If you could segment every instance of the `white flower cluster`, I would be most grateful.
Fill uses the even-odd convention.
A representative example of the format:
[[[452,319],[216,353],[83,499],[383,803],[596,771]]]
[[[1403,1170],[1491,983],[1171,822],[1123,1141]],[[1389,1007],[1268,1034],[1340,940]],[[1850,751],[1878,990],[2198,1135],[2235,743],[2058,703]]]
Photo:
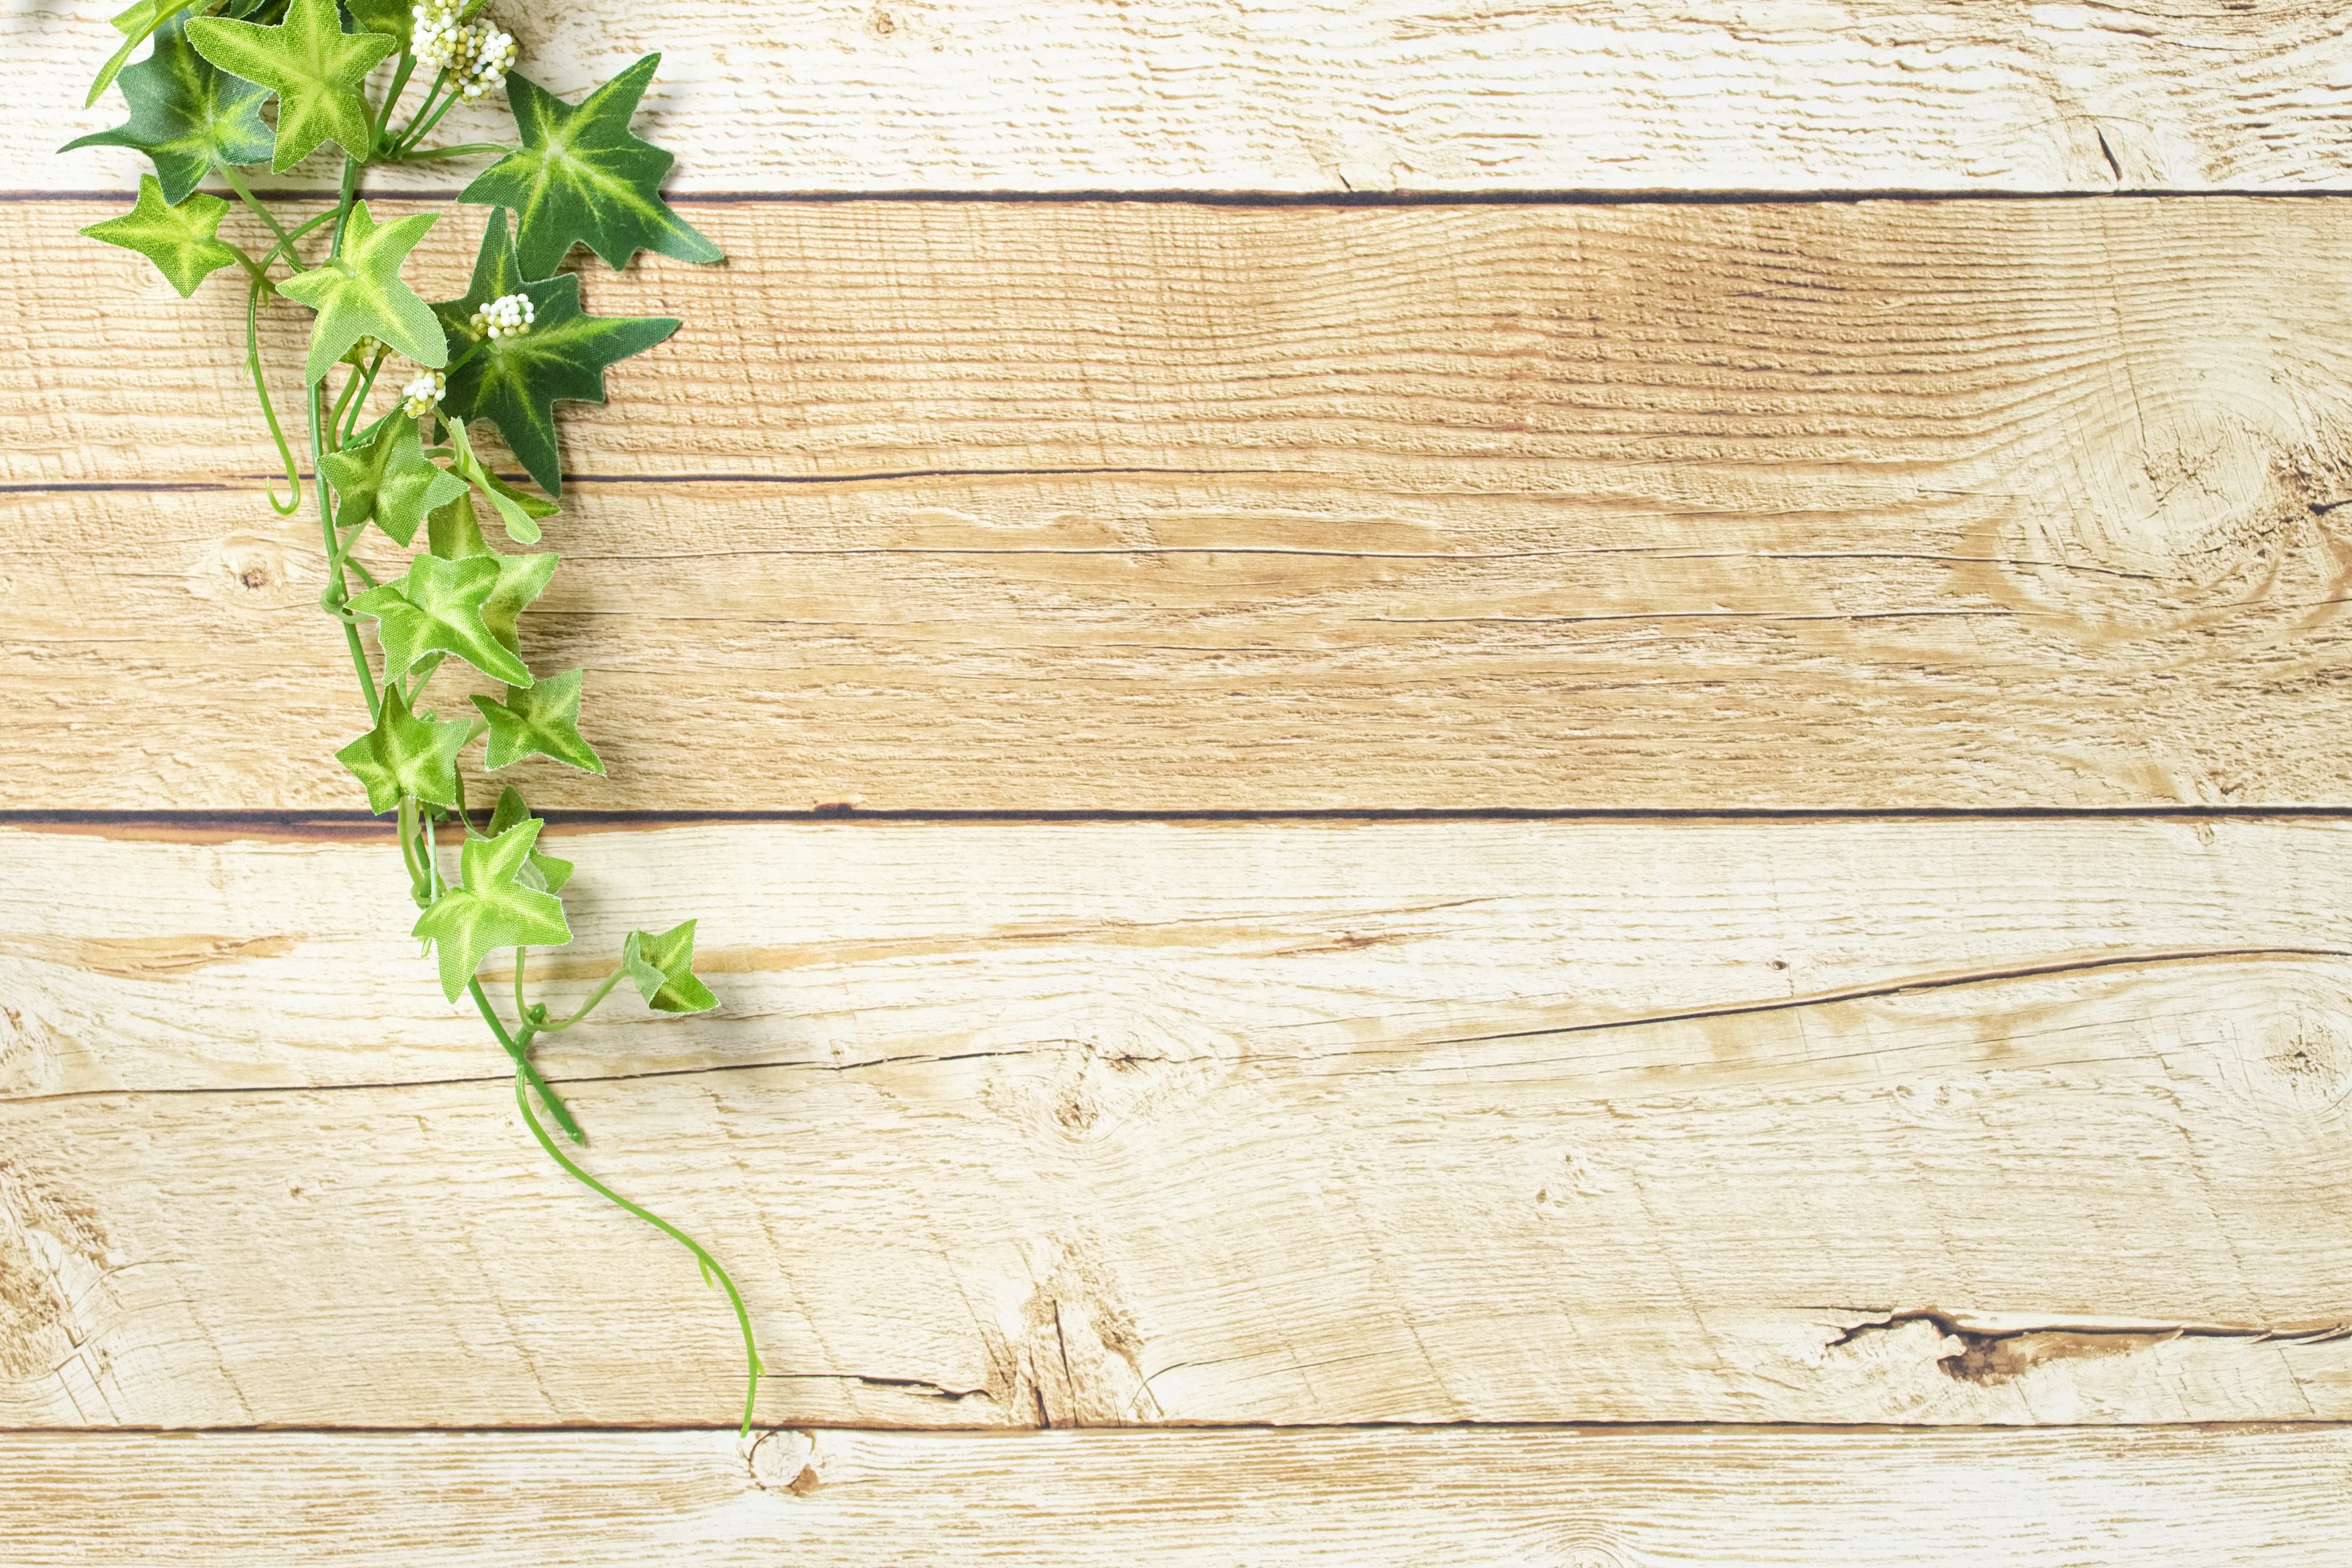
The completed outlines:
[[[413,7],[412,52],[427,70],[450,72],[458,95],[468,100],[477,100],[502,82],[519,57],[515,37],[487,21],[468,23],[459,21],[467,7],[467,0],[419,0]]]
[[[446,376],[441,371],[426,371],[411,380],[403,389],[401,407],[404,413],[412,417],[421,418],[439,405],[446,392]]]
[[[535,308],[527,294],[518,292],[495,299],[473,313],[470,323],[473,331],[492,341],[522,335],[535,323]]]

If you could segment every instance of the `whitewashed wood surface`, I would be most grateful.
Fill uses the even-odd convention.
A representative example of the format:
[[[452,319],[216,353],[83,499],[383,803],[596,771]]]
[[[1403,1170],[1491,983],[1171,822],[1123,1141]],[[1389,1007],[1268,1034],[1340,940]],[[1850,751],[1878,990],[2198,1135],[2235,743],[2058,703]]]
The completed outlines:
[[[1241,7],[1203,0],[989,5],[939,0],[600,0],[543,7],[507,2],[491,12],[522,41],[522,71],[559,91],[576,95],[649,50],[665,54],[645,124],[679,156],[676,187],[685,192],[1477,192],[2344,190],[2352,175],[2352,18],[2333,0],[1959,5],[1924,0],[1808,0],[1807,4],[1583,0],[1439,6],[1425,0],[1283,0]],[[0,123],[8,184],[36,191],[129,187],[136,155],[96,149],[50,157],[71,136],[121,122],[119,98],[82,109],[87,82],[115,44],[111,0],[10,0],[0,25],[8,115]],[[509,133],[503,110],[483,107],[445,122],[448,143]],[[446,168],[386,182],[439,188]]]
[[[331,1560],[355,1568],[489,1568],[549,1563],[632,1568],[659,1561],[765,1568],[782,1561],[866,1568],[1005,1563],[1105,1568],[1159,1562],[1268,1568],[1689,1568],[1703,1564],[1933,1568],[2315,1568],[2352,1553],[2352,1523],[2339,1495],[2352,1445],[2342,1429],[2177,1429],[2128,1432],[1455,1430],[972,1436],[777,1429],[740,1445],[732,1432],[0,1436],[0,1527],[20,1568],[100,1563],[271,1568]]]
[[[2343,1419],[2352,1415],[2352,1163],[2349,856],[2338,824],[1643,824],[767,826],[576,836],[583,945],[693,913],[726,1009],[695,1023],[583,1028],[545,1057],[592,1132],[592,1167],[717,1245],[745,1284],[771,1365],[763,1420],[900,1426],[1614,1420],[1988,1423]],[[0,1421],[17,1426],[674,1424],[722,1415],[738,1369],[719,1301],[662,1238],[583,1199],[523,1137],[488,1047],[465,1048],[404,942],[395,897],[351,901],[339,883],[394,890],[383,844],[188,845],[9,833],[12,1097],[0,1102],[0,1265],[17,1347],[0,1368]]]

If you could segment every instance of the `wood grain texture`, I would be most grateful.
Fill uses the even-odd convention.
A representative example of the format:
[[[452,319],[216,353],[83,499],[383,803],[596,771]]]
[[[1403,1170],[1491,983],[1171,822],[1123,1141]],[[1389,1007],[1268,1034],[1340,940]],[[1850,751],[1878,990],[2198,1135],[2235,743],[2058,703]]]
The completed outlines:
[[[680,154],[676,186],[690,191],[983,191],[1160,190],[1363,192],[1818,190],[2049,191],[2344,188],[2352,167],[2347,17],[2330,0],[2221,5],[2152,0],[2025,6],[1869,0],[1759,7],[1671,0],[1575,0],[1441,7],[1422,0],[1284,0],[1240,8],[1198,0],[1106,6],[1067,0],[1010,7],[911,0],[593,1],[557,8],[507,5],[496,15],[522,39],[524,72],[567,94],[583,90],[649,49],[666,51],[646,131]],[[85,85],[118,40],[89,0],[19,0],[0,22],[11,113],[0,141],[13,180],[47,190],[130,183],[139,164],[121,153],[50,153],[70,136],[121,121],[119,99],[83,110]],[[511,134],[504,114],[480,110],[446,123],[447,143]],[[436,187],[454,178],[442,167],[409,178]]]
[[[0,1436],[0,1527],[20,1568],[93,1562],[185,1564],[451,1565],[820,1563],[835,1568],[996,1563],[1125,1568],[1136,1563],[1349,1568],[1668,1568],[1675,1564],[1831,1565],[1834,1568],[2262,1568],[2334,1562],[2352,1549],[2341,1493],[2352,1440],[2341,1427],[2264,1430],[1996,1433],[1552,1430],[951,1436],[791,1429],[760,1432],[747,1447],[727,1433]]]
[[[726,1011],[680,1026],[584,1029],[547,1058],[593,1133],[592,1168],[718,1247],[744,1285],[771,1365],[763,1419],[901,1426],[1567,1420],[2042,1423],[2352,1418],[2352,967],[2342,826],[2221,824],[1511,824],[1349,826],[743,827],[577,837],[583,937],[698,910]],[[416,1003],[430,983],[380,911],[329,891],[375,845],[175,847],[12,833],[10,1027],[21,1096],[0,1104],[0,1424],[17,1426],[661,1424],[723,1419],[737,1388],[724,1314],[670,1246],[570,1186],[524,1138],[489,1053]]]
[[[568,565],[530,625],[542,668],[589,663],[589,727],[615,777],[535,779],[547,805],[618,808],[1045,808],[2333,804],[2347,798],[2340,717],[2352,488],[2351,206],[2220,201],[1362,211],[873,205],[709,208],[730,267],[591,274],[593,309],[683,314],[686,334],[615,374],[616,405],[569,416]],[[16,798],[76,807],[345,807],[355,796],[331,758],[355,708],[339,646],[318,617],[315,526],[274,521],[255,489],[268,457],[218,339],[234,308],[226,293],[152,314],[128,306],[162,287],[141,259],[73,238],[94,206],[26,208],[18,252],[73,267],[0,270],[0,308],[56,329],[9,346],[0,425],[0,782]],[[232,488],[163,494],[107,489],[128,475],[178,472]],[[465,237],[452,232],[419,269],[454,290]],[[656,721],[686,692],[683,736]]]

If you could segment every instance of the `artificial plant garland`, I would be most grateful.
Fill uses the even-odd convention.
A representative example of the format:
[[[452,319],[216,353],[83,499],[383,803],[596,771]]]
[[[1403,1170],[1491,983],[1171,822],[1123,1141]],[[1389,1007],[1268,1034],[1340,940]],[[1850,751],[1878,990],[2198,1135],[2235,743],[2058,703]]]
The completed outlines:
[[[481,825],[467,809],[458,760],[480,738],[491,772],[537,754],[601,775],[603,764],[578,728],[582,671],[534,675],[522,659],[518,621],[557,569],[558,554],[494,550],[479,525],[483,504],[517,545],[535,545],[562,489],[551,404],[604,401],[604,369],[670,337],[677,320],[591,317],[582,310],[577,277],[555,270],[580,241],[617,271],[642,248],[696,263],[720,260],[721,251],[672,210],[657,192],[673,157],[629,133],[629,121],[660,58],[647,55],[574,105],[515,74],[516,40],[480,16],[476,0],[140,0],[112,20],[126,40],[98,75],[89,102],[118,82],[131,112],[127,124],[67,144],[133,147],[153,162],[131,210],[81,232],[146,255],[184,299],[214,271],[240,268],[247,286],[245,362],[289,489],[268,498],[282,516],[300,510],[305,472],[280,426],[257,346],[260,311],[281,298],[315,312],[300,396],[327,568],[320,607],[341,625],[371,726],[335,754],[364,788],[371,811],[393,816],[419,916],[411,932],[436,953],[446,999],[467,995],[514,1065],[517,1107],[538,1142],[572,1178],[681,1243],[731,1301],[748,1361],[742,1429],[748,1432],[761,1369],[748,1313],[732,1279],[696,1240],[586,1173],[547,1132],[532,1096],[575,1144],[585,1135],[530,1056],[535,1038],[573,1027],[628,978],[656,1011],[694,1014],[717,1005],[692,968],[695,922],[626,936],[611,974],[562,1017],[526,994],[527,951],[572,940],[560,894],[573,868],[539,846],[542,823],[509,786]],[[380,221],[356,190],[365,167],[499,154],[457,196],[489,207],[467,291],[429,306],[399,276],[437,214]],[[281,173],[331,142],[343,157],[333,205],[296,222],[258,197],[237,171],[264,162]],[[449,109],[504,85],[520,144],[425,145]],[[428,684],[450,658],[505,684],[503,699],[472,695],[477,716],[445,720],[422,705]],[[258,257],[218,235],[230,202],[195,188],[215,169],[273,242]],[[402,547],[426,541],[401,576],[378,581],[352,552],[370,525]],[[494,473],[468,438],[468,422],[493,426],[542,495]],[[513,1023],[504,1020],[477,976],[488,954],[513,948]],[[415,363],[395,406],[362,426],[371,394],[394,353]],[[407,88],[430,80],[403,123],[393,123]],[[445,876],[446,830],[458,837],[457,879]],[[382,660],[381,682],[360,633],[372,621]],[[148,58],[124,64],[151,37]]]

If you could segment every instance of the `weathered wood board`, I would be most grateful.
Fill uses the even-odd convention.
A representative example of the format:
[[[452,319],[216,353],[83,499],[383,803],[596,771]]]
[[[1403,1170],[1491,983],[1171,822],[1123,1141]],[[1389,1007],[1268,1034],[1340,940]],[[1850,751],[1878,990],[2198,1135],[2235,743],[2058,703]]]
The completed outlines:
[[[1623,1420],[2025,1424],[2352,1418],[2352,1042],[2343,826],[2232,824],[1506,824],[737,827],[582,837],[583,878],[647,876],[616,908],[593,879],[578,900],[589,941],[698,909],[728,1011],[672,1028],[583,1029],[546,1058],[592,1130],[592,1168],[719,1247],[746,1289],[770,1364],[763,1420],[899,1426]],[[722,1311],[666,1241],[585,1199],[524,1138],[488,1047],[398,1039],[425,965],[320,961],[400,921],[331,890],[383,846],[190,847],[9,834],[16,1078],[37,1093],[0,1102],[0,1295],[11,1311],[0,1421],[14,1426],[670,1424],[723,1417],[738,1371]],[[73,945],[95,901],[137,898],[143,922]],[[352,1043],[350,1022],[382,1014],[388,1051]],[[325,987],[342,1014],[309,1043]]]
[[[649,50],[665,54],[646,121],[679,159],[676,183],[684,191],[1143,191],[1405,192],[1906,189],[1969,192],[2345,188],[2352,180],[2347,17],[2330,0],[2189,5],[2159,0],[2024,6],[1881,0],[1746,6],[1671,0],[1549,0],[1543,5],[1438,6],[1424,0],[1281,0],[1238,8],[1202,0],[1101,5],[1076,0],[1004,6],[917,0],[597,0],[545,7],[509,2],[492,12],[521,41],[524,73],[574,96]],[[138,162],[121,152],[51,153],[71,136],[121,122],[120,99],[80,107],[95,66],[114,48],[110,0],[18,0],[0,20],[12,113],[0,128],[10,179],[44,190],[129,184]],[[446,122],[446,143],[509,135],[504,115],[488,105]],[[450,171],[428,166],[406,181],[441,189]],[[331,184],[332,169],[315,158],[300,174]]]
[[[702,213],[736,259],[713,275],[660,262],[588,275],[592,309],[685,315],[681,337],[615,374],[616,405],[571,417],[564,570],[534,620],[532,658],[589,664],[589,727],[615,776],[545,778],[544,805],[800,811],[824,799],[916,810],[2338,804],[2348,799],[2341,710],[2352,466],[2352,205],[2211,201],[1245,211],[1208,207],[746,204]],[[85,808],[346,807],[352,788],[330,755],[354,707],[340,645],[318,634],[315,525],[273,519],[257,489],[268,456],[221,338],[236,300],[131,315],[121,302],[163,287],[141,259],[73,238],[92,205],[35,206],[16,245],[74,267],[0,272],[0,306],[52,329],[5,349],[10,381],[44,391],[0,407],[0,720],[20,742],[0,757],[14,798]],[[452,233],[423,267],[455,289],[467,237]],[[231,487],[155,493],[134,472]]]
[[[583,664],[611,780],[523,769],[540,805],[775,817],[829,802],[1003,821],[649,821],[562,833],[582,952],[694,913],[720,1012],[657,1026],[629,1005],[540,1052],[593,1133],[589,1166],[706,1237],[738,1272],[773,1373],[740,1443],[739,1343],[685,1257],[547,1167],[477,1026],[438,1002],[386,842],[330,758],[355,705],[318,616],[316,535],[271,517],[225,286],[181,307],[142,263],[74,235],[120,206],[135,158],[48,150],[121,113],[79,104],[110,7],[26,0],[0,19],[10,178],[0,358],[0,1559],[7,1562],[1422,1563],[2335,1563],[2352,1545],[2352,800],[2342,739],[2352,562],[2352,205],[2351,18],[2323,0],[1965,7],[1925,0],[1483,6],[728,0],[508,14],[535,79],[572,93],[651,48],[668,56],[640,126],[681,154],[673,190],[731,262],[583,272],[592,309],[689,322],[566,424],[565,570],[535,623],[534,665]],[[458,286],[472,222],[445,222],[414,268],[429,299]],[[464,164],[382,181],[384,212],[446,197]],[[597,967],[568,952],[532,963],[562,992]],[[1035,820],[1228,811],[1257,820]]]
[[[2136,1568],[2259,1568],[2332,1563],[2352,1552],[2352,1517],[2340,1504],[2352,1439],[2338,1428],[2017,1433],[1581,1430],[1034,1434],[1016,1436],[842,1432],[683,1433],[0,1436],[0,1530],[20,1568],[96,1562],[266,1568],[331,1559],[357,1568],[488,1568],[547,1563],[629,1568],[656,1561],[766,1568],[782,1561],[875,1568],[990,1563],[1124,1568],[1137,1563],[1335,1568],[1668,1568],[1676,1564],[1803,1564],[1817,1568],[1979,1568],[2108,1564]]]

